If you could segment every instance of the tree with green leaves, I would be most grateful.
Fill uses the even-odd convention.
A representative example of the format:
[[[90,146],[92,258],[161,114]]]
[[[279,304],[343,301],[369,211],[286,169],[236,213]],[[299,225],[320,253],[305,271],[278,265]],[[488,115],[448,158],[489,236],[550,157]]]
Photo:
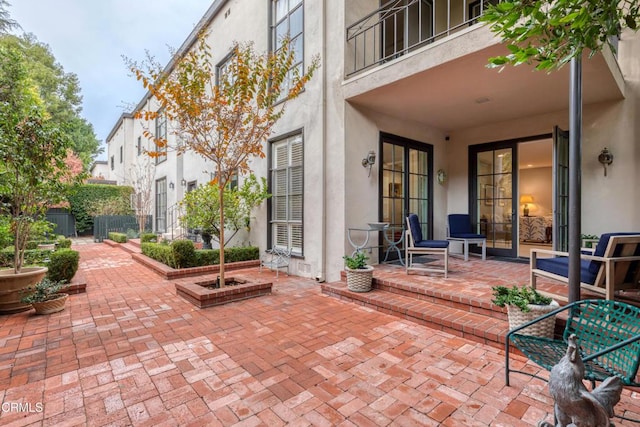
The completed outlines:
[[[10,18],[10,15],[7,9],[10,4],[7,0],[0,0],[0,34],[7,34],[10,30],[14,29],[19,28],[19,24],[14,20]]]
[[[570,129],[569,144],[569,235],[568,301],[572,302],[580,299],[581,167],[582,98],[582,57],[587,52],[591,57],[607,47],[615,52],[616,46],[611,40],[618,37],[625,28],[635,31],[640,27],[640,3],[636,0],[621,0],[617,1],[599,0],[590,1],[578,0],[504,0],[495,5],[490,5],[480,20],[489,24],[491,30],[500,36],[510,53],[488,59],[491,67],[502,67],[506,65],[534,64],[537,70],[555,70],[571,62],[571,82],[569,116]]]
[[[150,56],[142,65],[128,59],[129,68],[155,99],[160,109],[153,111],[135,111],[135,118],[152,121],[163,115],[173,127],[169,135],[156,135],[147,129],[144,135],[155,143],[156,150],[148,152],[153,157],[164,156],[169,148],[179,152],[192,151],[214,164],[213,183],[217,184],[220,216],[220,224],[225,224],[224,189],[236,173],[243,175],[251,171],[250,160],[256,157],[265,158],[263,146],[273,127],[284,113],[287,102],[300,94],[318,66],[319,58],[315,58],[306,70],[294,68],[294,53],[286,39],[278,51],[257,55],[252,44],[235,44],[226,70],[217,80],[216,67],[211,58],[211,49],[206,41],[207,35],[202,32],[191,50],[176,58],[172,69],[168,72]],[[224,286],[224,247],[220,249],[220,281]],[[224,227],[220,227],[220,241],[225,242]]]
[[[187,193],[181,203],[185,209],[185,213],[181,218],[181,222],[186,228],[200,229],[203,235],[211,235],[222,249],[239,231],[250,227],[250,218],[252,211],[271,195],[267,191],[266,178],[257,179],[253,173],[243,179],[242,186],[231,188],[228,184],[224,191],[224,223],[220,216],[219,189],[216,183],[207,183]],[[228,230],[233,234],[225,236],[225,241],[220,240],[223,234],[223,228]]]
[[[0,159],[0,197],[2,201],[2,211],[10,215],[15,248],[14,257],[14,272],[19,273],[22,269],[27,241],[34,223],[43,218],[49,205],[62,201],[67,191],[69,178],[65,162],[70,145],[70,141],[51,119],[39,94],[37,86],[30,77],[28,70],[28,63],[20,50],[5,46],[0,46]]]
[[[636,0],[609,1],[605,0],[593,1],[571,0],[505,0],[495,5],[490,5],[480,20],[489,24],[491,30],[500,36],[510,52],[505,55],[490,58],[490,65],[497,66],[527,64],[535,64],[536,69],[549,70],[561,67],[575,58],[580,58],[585,51],[592,56],[607,46],[616,51],[611,39],[619,36],[623,28],[637,30],[640,25],[640,3]]]
[[[81,90],[78,78],[74,73],[67,73],[55,59],[49,47],[45,44],[39,42],[33,34],[26,34],[22,36],[6,35],[0,36],[0,45],[9,48],[22,52],[29,77],[37,89],[43,105],[51,119],[73,142],[72,149],[81,159],[86,170],[92,164],[93,160],[102,150],[94,132],[93,126],[80,116],[82,101]]]

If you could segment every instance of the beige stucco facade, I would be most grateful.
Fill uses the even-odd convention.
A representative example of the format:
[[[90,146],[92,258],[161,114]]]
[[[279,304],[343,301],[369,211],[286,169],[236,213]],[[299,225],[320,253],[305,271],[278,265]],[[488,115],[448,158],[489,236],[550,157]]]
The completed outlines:
[[[344,41],[347,27],[378,7],[378,1],[304,0],[304,53],[306,66],[316,54],[322,64],[300,97],[288,103],[286,113],[274,128],[270,141],[301,131],[304,142],[304,251],[292,260],[291,273],[320,280],[337,281],[344,266],[342,256],[353,250],[347,239],[347,229],[381,221],[382,170],[381,133],[395,135],[430,147],[432,153],[430,206],[432,238],[445,239],[448,214],[470,211],[470,146],[537,137],[549,139],[554,127],[569,128],[569,67],[553,73],[535,72],[525,67],[500,71],[486,68],[487,58],[504,49],[490,31],[480,24],[460,26],[443,37],[360,72],[353,72],[354,46]],[[582,229],[585,234],[640,230],[639,186],[640,142],[640,36],[625,32],[620,41],[617,59],[609,52],[583,61],[582,196]],[[224,60],[234,41],[252,41],[258,53],[269,48],[269,2],[231,1],[215,0],[200,25],[209,29],[213,63]],[[185,192],[182,181],[204,183],[212,166],[193,153],[171,154],[154,168],[155,177],[175,184],[167,193],[167,205],[179,203]],[[125,152],[135,161],[135,141],[144,129],[137,120],[119,120],[108,142],[109,156],[116,155],[120,143],[133,146]],[[239,238],[236,244],[255,244],[263,250],[269,247],[269,214],[266,202],[252,216],[251,230]],[[606,145],[614,155],[614,163],[608,167],[606,178],[597,156]],[[269,177],[269,156],[251,163],[256,175]],[[378,155],[370,174],[360,163],[371,149]],[[445,171],[448,179],[442,184],[436,182],[435,172]],[[371,252],[371,263],[378,263],[378,254]],[[192,33],[182,48],[188,47],[196,32]],[[143,99],[139,108],[154,100]],[[111,171],[120,182],[119,170]],[[265,154],[271,143],[265,140]]]

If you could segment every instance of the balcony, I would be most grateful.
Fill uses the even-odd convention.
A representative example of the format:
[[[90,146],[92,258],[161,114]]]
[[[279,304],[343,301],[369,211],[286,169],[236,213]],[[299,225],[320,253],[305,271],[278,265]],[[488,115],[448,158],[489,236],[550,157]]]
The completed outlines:
[[[353,106],[400,119],[423,124],[446,132],[526,117],[530,117],[567,109],[569,97],[569,66],[553,72],[533,71],[531,66],[506,67],[503,71],[487,68],[488,58],[507,53],[506,48],[487,26],[476,21],[492,0],[475,1],[467,0],[391,0],[378,8],[378,2],[370,0],[354,0],[346,10],[346,20],[353,23],[346,28],[345,79],[342,87],[345,99]],[[624,80],[616,59],[611,51],[606,50],[590,58],[586,53],[583,62],[583,105],[624,99]]]
[[[347,61],[346,74],[350,76],[394,59],[428,44],[446,37],[477,22],[477,18],[483,13],[489,3],[495,4],[499,0],[391,0],[346,28],[347,43],[351,58]]]

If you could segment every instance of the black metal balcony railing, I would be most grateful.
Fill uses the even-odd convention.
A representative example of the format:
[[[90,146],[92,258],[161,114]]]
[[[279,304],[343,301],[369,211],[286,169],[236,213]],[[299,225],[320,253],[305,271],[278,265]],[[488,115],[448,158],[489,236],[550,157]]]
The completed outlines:
[[[351,59],[347,61],[347,76],[354,74],[396,58],[475,23],[489,3],[495,4],[499,0],[391,0],[348,27],[346,31],[347,47]]]

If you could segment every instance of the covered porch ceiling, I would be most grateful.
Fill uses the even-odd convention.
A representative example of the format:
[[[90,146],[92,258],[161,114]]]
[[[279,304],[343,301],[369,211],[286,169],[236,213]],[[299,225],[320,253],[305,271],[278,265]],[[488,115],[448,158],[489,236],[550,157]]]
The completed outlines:
[[[390,116],[421,123],[445,132],[476,127],[481,125],[569,109],[570,65],[553,72],[535,71],[532,66],[524,65],[516,67],[508,66],[501,70],[486,68],[487,58],[504,53],[504,46],[494,45],[383,85],[375,86],[375,81],[383,81],[377,73],[393,73],[405,58],[401,57],[361,77],[357,76],[344,83],[346,100],[356,107],[362,107]],[[622,99],[624,95],[623,82],[615,60],[610,53],[608,61],[605,54],[598,54],[592,58],[583,58],[583,105]],[[429,54],[427,50],[421,54]]]

